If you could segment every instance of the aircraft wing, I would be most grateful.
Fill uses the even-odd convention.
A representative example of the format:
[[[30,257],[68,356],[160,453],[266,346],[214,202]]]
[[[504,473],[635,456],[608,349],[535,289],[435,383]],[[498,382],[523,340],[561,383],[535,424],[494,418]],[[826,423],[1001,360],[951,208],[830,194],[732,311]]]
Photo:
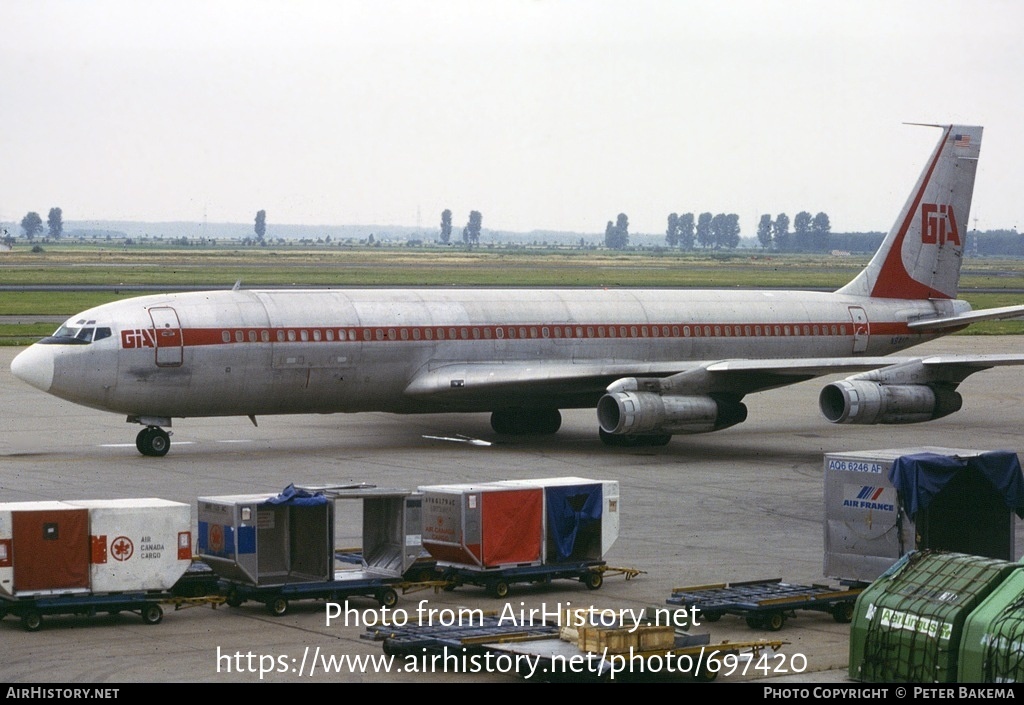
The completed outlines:
[[[908,323],[908,328],[915,331],[928,331],[962,327],[980,321],[1010,319],[1024,317],[1024,305],[1014,305],[967,312],[959,315],[941,318],[916,320]]]
[[[864,372],[879,375],[887,380],[897,379],[919,383],[942,381],[957,384],[972,373],[998,366],[1024,365],[1024,355],[1002,354],[998,355],[934,355],[928,356],[767,359],[740,359],[697,362],[684,362],[584,364],[517,361],[452,364],[426,369],[414,378],[404,391],[408,397],[437,402],[448,400],[461,403],[505,397],[512,403],[549,398],[567,399],[576,398],[589,404],[615,384],[627,383],[630,388],[644,388],[664,394],[732,394],[738,397],[827,375]]]

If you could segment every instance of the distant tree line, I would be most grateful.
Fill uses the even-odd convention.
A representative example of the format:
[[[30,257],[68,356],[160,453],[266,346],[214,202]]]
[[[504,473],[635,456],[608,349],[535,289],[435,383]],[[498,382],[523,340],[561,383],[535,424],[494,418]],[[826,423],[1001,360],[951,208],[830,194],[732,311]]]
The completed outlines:
[[[628,246],[629,240],[628,228],[629,224],[627,215],[624,213],[619,213],[616,219],[615,223],[608,221],[606,226],[605,237],[605,246],[611,249],[624,249]]]
[[[37,212],[30,212],[25,215],[20,224],[25,238],[31,242],[43,232],[43,222],[40,216]],[[47,223],[48,237],[52,240],[57,240],[63,235],[63,224],[62,209],[58,207],[50,208],[48,216]]]
[[[482,229],[482,215],[480,211],[471,209],[468,220],[462,231],[462,239],[464,244],[470,249],[475,245],[479,245],[480,236]],[[453,230],[452,211],[449,209],[444,209],[441,215],[440,232],[439,236],[440,242],[446,245],[450,244]]]
[[[757,241],[763,249],[779,252],[824,252],[835,251],[862,254],[876,252],[886,234],[879,232],[832,233],[829,216],[822,211],[813,216],[807,211],[802,211],[793,218],[791,231],[789,215],[781,213],[774,217],[765,213],[759,219],[756,235]],[[712,250],[730,250],[740,245],[739,217],[733,214],[703,212],[697,216],[692,213],[668,214],[665,240],[669,247],[684,250],[700,248]],[[1024,257],[1024,236],[1011,228],[985,231],[968,231],[964,241],[966,256]],[[49,240],[59,240],[65,234],[62,208],[50,208],[45,225],[38,212],[28,212],[20,222],[24,238],[31,242],[46,232]],[[604,235],[604,246],[610,249],[626,249],[630,243],[628,215],[619,212],[614,222],[608,220]],[[469,248],[478,246],[482,229],[482,213],[473,209],[462,232],[463,243]],[[242,239],[243,245],[268,245],[266,210],[258,210],[254,222],[254,237]],[[446,208],[441,214],[440,243],[450,244],[453,228],[452,211]],[[0,241],[10,247],[16,240],[5,230]],[[372,235],[366,242],[371,245],[378,245]],[[586,239],[580,238],[579,247],[587,247]],[[281,244],[286,241],[278,236],[274,242]],[[331,236],[320,242],[331,244]]]
[[[669,214],[666,232],[666,241],[669,247],[690,250],[699,247],[707,249],[734,249],[740,244],[741,234],[738,215],[734,213],[730,214],[704,212],[695,217],[693,213],[678,214],[674,213]]]

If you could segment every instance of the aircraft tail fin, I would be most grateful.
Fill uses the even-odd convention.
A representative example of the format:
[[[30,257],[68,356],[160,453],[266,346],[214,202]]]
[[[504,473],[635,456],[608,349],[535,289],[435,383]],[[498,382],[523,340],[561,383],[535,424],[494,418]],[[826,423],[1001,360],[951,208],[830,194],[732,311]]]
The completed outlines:
[[[878,298],[917,299],[956,298],[983,127],[977,126],[948,125],[942,127],[943,135],[892,228],[867,267],[837,293]]]

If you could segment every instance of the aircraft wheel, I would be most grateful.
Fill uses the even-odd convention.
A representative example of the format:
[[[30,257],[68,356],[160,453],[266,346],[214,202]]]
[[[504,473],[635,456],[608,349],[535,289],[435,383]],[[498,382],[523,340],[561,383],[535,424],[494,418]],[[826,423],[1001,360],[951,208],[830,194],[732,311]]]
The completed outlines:
[[[143,621],[147,624],[153,625],[158,624],[162,621],[163,611],[159,605],[154,603],[155,604],[149,604],[144,607],[141,614]]]
[[[654,447],[666,446],[672,439],[672,434],[656,434],[658,435],[647,436],[647,445]]]
[[[534,415],[533,432],[536,433],[548,435],[556,433],[560,428],[562,419],[559,409],[545,409],[539,411]]]
[[[635,447],[642,444],[639,442],[640,436],[625,434],[614,434],[604,431],[604,429],[599,429],[599,435],[601,440],[604,445],[612,447]]]
[[[154,457],[162,457],[166,455],[169,450],[170,444],[169,434],[160,427],[151,426],[141,430],[137,437],[136,444],[138,449],[144,455]]]
[[[561,425],[561,415],[559,409],[509,409],[491,412],[491,428],[497,433],[503,435],[548,435],[556,433]]]

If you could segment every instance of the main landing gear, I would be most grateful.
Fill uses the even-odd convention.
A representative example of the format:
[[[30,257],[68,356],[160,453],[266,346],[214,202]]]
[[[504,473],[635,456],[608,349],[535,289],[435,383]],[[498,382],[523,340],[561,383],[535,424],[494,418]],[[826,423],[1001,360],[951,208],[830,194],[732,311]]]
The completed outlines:
[[[558,409],[507,409],[493,412],[491,416],[491,426],[496,433],[504,435],[549,435],[557,432],[561,424],[561,416]]]
[[[163,429],[157,426],[148,426],[137,434],[136,442],[137,448],[142,455],[154,457],[162,457],[166,455],[170,446],[170,434]]]
[[[613,447],[655,447],[667,445],[671,440],[672,434],[652,434],[648,435],[630,434],[611,434],[599,428],[599,434],[602,444]]]

